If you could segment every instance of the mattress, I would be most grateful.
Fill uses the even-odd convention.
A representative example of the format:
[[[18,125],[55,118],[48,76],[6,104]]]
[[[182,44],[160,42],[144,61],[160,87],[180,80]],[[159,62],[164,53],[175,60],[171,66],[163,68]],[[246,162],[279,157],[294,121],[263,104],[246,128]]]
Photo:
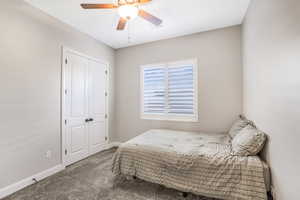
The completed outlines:
[[[230,137],[226,134],[212,134],[157,129],[148,131],[125,143],[121,144],[114,156],[113,160],[112,171],[115,176],[135,176],[143,180],[163,185],[167,187],[182,191],[215,198],[232,200],[237,199],[246,200],[261,199],[266,200],[269,180],[269,171],[267,165],[257,156],[252,156],[244,157],[231,155]]]

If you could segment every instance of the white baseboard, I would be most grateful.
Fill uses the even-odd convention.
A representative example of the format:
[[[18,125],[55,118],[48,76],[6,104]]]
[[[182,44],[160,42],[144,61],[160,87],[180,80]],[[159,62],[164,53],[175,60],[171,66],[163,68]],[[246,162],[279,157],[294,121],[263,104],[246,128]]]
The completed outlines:
[[[110,143],[105,144],[100,148],[102,149],[100,149],[96,152],[92,152],[88,157],[103,151],[108,150],[115,147],[120,147],[118,146],[122,143],[118,142],[112,142]]]
[[[108,144],[106,149],[109,149],[115,147],[119,147],[121,143],[122,142],[112,142]]]
[[[36,182],[32,179],[37,179],[35,180],[39,181],[43,179],[61,171],[65,169],[66,168],[62,165],[58,165],[52,168],[51,168],[39,173],[32,176],[24,179],[16,183],[10,185],[6,187],[0,189],[0,199],[5,197],[30,185],[34,184]]]

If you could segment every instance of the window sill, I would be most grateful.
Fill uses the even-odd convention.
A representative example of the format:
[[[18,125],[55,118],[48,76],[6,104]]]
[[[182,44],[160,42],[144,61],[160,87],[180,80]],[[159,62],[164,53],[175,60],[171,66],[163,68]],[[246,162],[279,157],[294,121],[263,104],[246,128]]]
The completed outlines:
[[[142,114],[141,119],[146,120],[164,121],[170,121],[187,122],[198,122],[198,116],[189,116],[191,115],[187,116],[181,115],[175,116],[177,115],[173,116],[175,115],[168,116],[164,115],[143,115]]]

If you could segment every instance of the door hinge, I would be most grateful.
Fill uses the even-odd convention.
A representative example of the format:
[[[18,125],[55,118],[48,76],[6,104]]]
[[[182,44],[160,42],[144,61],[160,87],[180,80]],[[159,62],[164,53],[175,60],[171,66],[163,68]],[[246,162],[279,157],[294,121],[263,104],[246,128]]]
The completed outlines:
[[[65,64],[69,63],[68,62],[67,57],[65,60]]]
[[[65,95],[67,95],[68,91],[67,93],[67,89],[65,89]]]
[[[108,117],[107,113],[106,115],[105,113],[105,119],[109,118]]]
[[[108,71],[106,69],[105,72],[106,76],[108,73]]]
[[[105,92],[105,96],[109,95],[107,94],[109,93]]]
[[[67,155],[67,149],[65,149],[65,155]]]
[[[67,124],[67,120],[64,120],[64,123]]]

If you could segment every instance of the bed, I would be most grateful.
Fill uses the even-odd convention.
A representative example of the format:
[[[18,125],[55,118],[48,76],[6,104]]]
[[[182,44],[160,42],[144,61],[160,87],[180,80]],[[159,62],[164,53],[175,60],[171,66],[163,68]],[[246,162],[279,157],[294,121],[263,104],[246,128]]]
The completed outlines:
[[[234,199],[247,200],[259,199],[266,200],[269,187],[269,170],[267,165],[257,156],[252,156],[244,157],[231,155],[230,137],[226,134],[212,134],[166,130],[150,130],[125,143],[121,144],[114,156],[113,160],[112,171],[115,176],[133,176],[146,181],[158,184],[184,192],[192,193],[199,195],[221,199],[236,200]]]

